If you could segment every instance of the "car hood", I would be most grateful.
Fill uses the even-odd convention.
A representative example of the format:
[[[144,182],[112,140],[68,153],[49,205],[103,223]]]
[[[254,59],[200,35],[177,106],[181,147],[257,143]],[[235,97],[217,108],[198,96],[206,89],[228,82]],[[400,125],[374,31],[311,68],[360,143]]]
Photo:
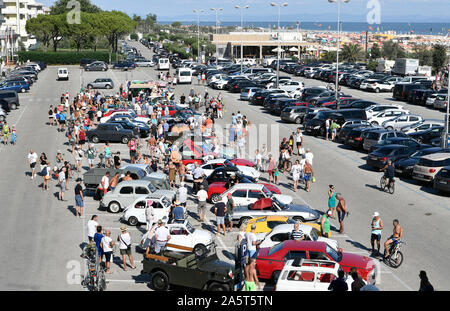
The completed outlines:
[[[342,259],[340,262],[341,265],[360,268],[363,269],[371,270],[375,267],[375,263],[373,259],[366,256],[350,253],[344,253],[343,251],[342,255]]]
[[[281,203],[286,204],[291,204],[293,200],[291,196],[278,194],[274,194],[273,197],[280,201]]]
[[[230,271],[234,272],[234,265],[231,264],[224,261],[218,260],[217,256],[213,256],[207,258],[203,260],[198,261],[198,267],[202,270],[210,272],[214,272],[225,275],[228,275]]]
[[[203,242],[203,240],[207,240],[209,244],[210,243],[214,241],[212,234],[208,231],[200,229],[196,229],[193,233],[192,235],[194,239],[194,241]]]
[[[322,120],[318,119],[313,119],[309,120],[306,124],[306,126],[320,126],[323,122]]]
[[[241,172],[245,175],[247,175],[251,177],[259,177],[260,175],[260,173],[255,169],[251,167],[245,166],[236,166],[239,170]]]

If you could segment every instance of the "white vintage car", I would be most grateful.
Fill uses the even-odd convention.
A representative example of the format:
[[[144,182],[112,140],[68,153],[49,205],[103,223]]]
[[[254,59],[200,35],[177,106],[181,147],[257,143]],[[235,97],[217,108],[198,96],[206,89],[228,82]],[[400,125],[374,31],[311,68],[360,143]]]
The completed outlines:
[[[280,224],[273,228],[273,230],[266,234],[258,234],[257,236],[258,240],[261,240],[260,248],[271,247],[279,243],[289,239],[290,234],[294,228],[294,224]],[[338,242],[335,240],[319,236],[317,230],[311,226],[302,224],[299,224],[299,229],[303,232],[305,236],[305,240],[313,241],[326,242],[329,246],[338,251]]]
[[[151,194],[147,196],[143,196],[137,199],[130,205],[125,208],[124,213],[123,220],[127,222],[130,226],[135,226],[141,223],[146,224],[146,209],[149,203],[152,205],[154,214],[153,219],[155,224],[159,219],[167,218],[168,219],[171,206],[170,202],[166,196],[158,194]]]
[[[275,194],[273,193],[263,184],[238,183],[240,184],[236,184],[231,188],[222,193],[218,201],[222,201],[226,203],[228,199],[227,198],[228,193],[231,193],[235,206],[246,206],[254,203],[259,200],[263,198],[276,198],[280,202],[284,204],[292,204],[293,199],[290,195]]]
[[[186,219],[184,223],[176,223],[166,224],[166,226],[169,230],[169,232],[171,237],[168,243],[189,248],[192,248],[195,253],[199,256],[201,256],[211,249],[214,245],[214,237],[209,231],[200,229],[194,229]],[[141,241],[141,248],[146,249],[150,241],[153,237],[154,233],[154,227],[153,230],[149,230],[142,236]],[[167,249],[168,250],[180,252],[181,251],[188,251],[177,248],[173,248],[169,246]]]
[[[340,266],[337,262],[322,260],[308,260],[301,258],[296,258],[298,259],[288,260],[285,264],[283,269],[281,272],[276,284],[276,291],[327,291],[330,284],[334,279],[338,278],[338,271]],[[346,280],[349,290],[351,290],[351,283],[354,281],[350,275],[346,275]]]
[[[227,159],[220,158],[222,159],[214,159],[210,160],[206,163],[200,166],[203,170],[206,177],[208,177],[216,168],[226,166],[235,166],[243,175],[248,176],[256,180],[258,180],[260,176],[260,172],[255,169],[255,168],[247,166],[236,165],[231,162]],[[192,171],[195,169],[195,165],[192,163],[186,165],[187,170],[185,179],[188,181],[193,181]]]

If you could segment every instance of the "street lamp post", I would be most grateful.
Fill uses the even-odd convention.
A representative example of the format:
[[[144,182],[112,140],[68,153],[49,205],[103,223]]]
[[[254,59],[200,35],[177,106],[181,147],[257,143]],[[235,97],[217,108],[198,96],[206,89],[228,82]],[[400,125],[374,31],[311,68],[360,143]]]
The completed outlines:
[[[447,148],[449,147],[448,141],[450,136],[449,129],[449,125],[450,119],[449,121],[450,114],[449,116],[450,104],[450,63],[449,61],[448,70],[448,79],[447,77],[448,83],[447,103],[446,107],[445,126],[445,131],[446,135],[445,136],[444,147]]]
[[[198,31],[197,49],[198,54],[197,57],[197,61],[201,60],[200,59],[200,40],[199,42],[200,36],[200,30],[199,26],[200,18],[200,13],[202,13],[205,11],[202,9],[194,9],[193,12],[196,13],[197,13],[198,21],[197,25]]]
[[[249,5],[242,6],[236,5],[235,8],[241,10],[241,30],[243,33],[243,13],[244,9],[248,9],[249,7]],[[243,68],[243,37],[241,34],[241,74],[242,76]]]
[[[271,2],[270,5],[278,8],[278,28],[277,39],[278,43],[277,54],[277,73],[276,88],[280,87],[279,86],[279,71],[280,53],[281,48],[280,45],[280,8],[288,6],[288,3],[277,3]]]
[[[339,80],[338,76],[339,64],[339,59],[340,39],[340,7],[341,1],[347,3],[351,0],[328,0],[328,2],[332,3],[337,2],[338,6],[337,13],[337,26],[338,30],[337,41],[337,45],[336,66],[336,73],[335,78],[336,82],[335,91],[336,109],[340,109],[340,104],[338,88],[338,84]]]
[[[216,39],[218,35],[218,12],[224,10],[221,8],[211,8],[212,11],[215,11],[216,17]],[[218,63],[218,41],[216,41],[216,67]]]

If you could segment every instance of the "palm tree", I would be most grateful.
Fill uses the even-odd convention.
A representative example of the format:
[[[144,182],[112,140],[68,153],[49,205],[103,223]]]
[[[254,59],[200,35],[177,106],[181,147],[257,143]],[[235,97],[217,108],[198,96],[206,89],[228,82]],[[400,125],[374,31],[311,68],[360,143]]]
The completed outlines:
[[[343,60],[354,63],[355,62],[362,57],[362,50],[360,46],[356,44],[347,44],[345,45],[344,45],[341,52]]]

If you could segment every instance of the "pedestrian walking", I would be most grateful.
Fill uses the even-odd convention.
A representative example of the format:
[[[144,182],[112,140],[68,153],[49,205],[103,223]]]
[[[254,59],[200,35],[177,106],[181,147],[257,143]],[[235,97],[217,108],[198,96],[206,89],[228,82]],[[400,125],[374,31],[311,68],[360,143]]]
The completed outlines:
[[[299,156],[303,154],[304,154],[304,150],[302,146],[303,146],[303,135],[301,131],[300,127],[298,127],[296,133],[296,143],[297,153]]]
[[[292,174],[293,182],[293,191],[297,193],[298,183],[301,177],[302,173],[303,170],[299,160],[296,160],[294,165],[293,165],[291,170]]]
[[[10,128],[6,121],[5,120],[2,128],[3,140],[3,144],[7,145],[9,141]]]
[[[429,292],[434,291],[434,288],[429,281],[427,275],[425,271],[421,270],[419,274],[420,282],[420,286],[419,291],[422,292]]]
[[[127,271],[127,266],[126,257],[128,256],[129,261],[130,263],[131,269],[136,269],[133,259],[132,254],[132,246],[131,237],[129,233],[128,234],[126,225],[121,225],[120,227],[121,233],[116,240],[120,243],[119,247],[121,256],[122,256],[123,268],[124,271]]]
[[[49,189],[49,181],[51,178],[51,169],[50,162],[47,162],[43,168],[42,172],[43,180],[43,191],[48,191]]]
[[[200,223],[205,221],[206,209],[206,202],[208,195],[206,191],[204,190],[204,186],[202,185],[199,186],[200,190],[197,192],[196,196],[198,201],[198,213]]]
[[[344,220],[345,216],[349,214],[348,208],[347,208],[345,199],[343,198],[342,194],[338,193],[336,194],[336,198],[338,202],[336,209],[338,214],[338,218],[340,226],[339,232],[342,234],[343,232],[344,234]]]
[[[58,175],[58,188],[59,186],[58,199],[61,201],[65,201],[64,196],[65,192],[66,174],[66,168],[64,165]]]
[[[17,139],[17,132],[15,127],[13,124],[11,131],[11,140],[10,142],[12,146],[16,145]]]
[[[180,203],[180,205],[184,207],[185,209],[186,205],[188,196],[188,191],[186,187],[184,182],[182,182],[181,181],[180,186],[177,190],[177,198]]]
[[[226,210],[225,217],[226,222],[225,224],[227,228],[228,226],[228,231],[231,232],[233,227],[233,220],[232,222],[233,216],[233,212],[235,205],[233,198],[231,193],[228,193],[227,196]]]
[[[336,199],[335,186],[333,185],[329,185],[328,196],[329,196],[328,203],[328,209],[332,211],[332,218],[335,218],[335,212],[337,204]]]
[[[103,249],[101,243],[102,240],[104,236],[103,237],[102,231],[103,229],[101,225],[98,225],[96,228],[96,232],[93,239],[96,245],[98,257],[101,264],[102,260],[103,254]]]
[[[371,245],[372,249],[371,251],[373,255],[375,251],[374,248],[374,242],[377,241],[377,254],[375,255],[379,256],[380,254],[380,243],[382,230],[384,229],[383,222],[378,212],[374,212],[371,224]]]
[[[312,179],[314,176],[312,165],[308,160],[305,161],[304,172],[305,176],[304,177],[306,185],[305,186],[305,190],[308,192],[310,192],[311,183]]]
[[[330,131],[330,118],[327,118],[325,122],[325,140],[327,141],[330,139],[328,139]]]
[[[87,229],[88,241],[91,242],[93,241],[97,226],[99,226],[98,220],[98,216],[97,215],[93,215],[87,224]]]
[[[111,237],[111,231],[109,230],[105,230],[105,234],[102,239],[101,242],[101,247],[103,251],[105,258],[105,273],[107,274],[111,274],[111,263],[113,260],[113,252],[114,242]]]
[[[170,241],[171,237],[171,236],[168,229],[165,225],[163,220],[159,219],[158,222],[158,227],[156,228],[154,236],[155,240],[155,253],[158,254],[165,248],[166,244]]]
[[[76,217],[83,217],[84,199],[83,191],[81,183],[83,179],[79,178],[76,180],[77,184],[75,187],[75,193],[76,213]]]
[[[36,175],[35,168],[38,157],[38,155],[32,150],[34,149],[30,149],[30,151],[27,157],[27,159],[29,166],[31,170],[31,179],[35,179],[34,178]]]
[[[220,233],[220,227],[222,227],[223,231],[223,235],[227,234],[226,233],[225,224],[224,220],[226,211],[226,206],[224,202],[217,202],[215,205],[215,207],[214,212],[216,216],[217,234],[218,236]]]
[[[173,188],[175,187],[176,177],[177,168],[171,160],[169,163],[169,168],[168,166],[169,172],[168,177],[169,181],[169,184],[171,188]]]
[[[267,168],[267,169],[269,176],[269,183],[271,183],[272,178],[274,183],[275,182],[274,173],[275,168],[276,164],[275,159],[270,153],[269,155],[269,162]]]
[[[184,214],[185,210],[183,208],[180,204],[181,202],[177,200],[174,202],[174,206],[172,210],[172,217],[173,223],[183,223],[184,221]]]

